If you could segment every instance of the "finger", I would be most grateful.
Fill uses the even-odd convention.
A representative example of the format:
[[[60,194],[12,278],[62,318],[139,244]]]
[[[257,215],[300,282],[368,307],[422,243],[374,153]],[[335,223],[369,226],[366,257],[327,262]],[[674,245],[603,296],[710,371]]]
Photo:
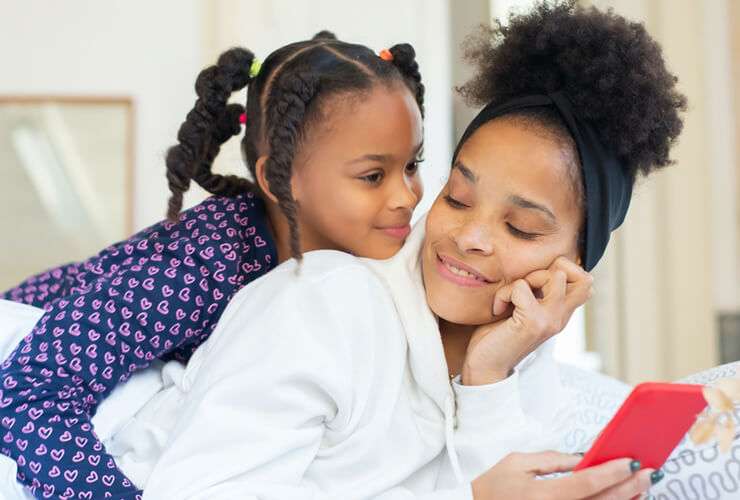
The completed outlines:
[[[551,484],[549,488],[556,488],[563,493],[563,498],[583,499],[591,497],[630,478],[632,474],[630,467],[631,459],[618,459],[607,462],[603,464],[578,471],[569,476],[542,482]]]
[[[571,261],[565,257],[561,256],[554,260],[549,269],[552,271],[561,271],[565,273],[567,283],[565,303],[569,310],[573,310],[582,305],[590,298],[593,293],[593,276],[577,264]]]
[[[568,284],[563,302],[568,309],[572,311],[584,304],[588,301],[593,294],[593,287],[591,281],[584,281],[573,284]]]
[[[497,290],[494,295],[494,300],[493,311],[494,317],[502,315],[513,303],[512,297],[518,281],[519,282],[525,281],[523,279],[519,279],[505,285]],[[517,286],[521,286],[521,282],[520,284]]]
[[[523,312],[532,310],[540,306],[532,290],[527,281],[523,279],[519,279],[514,282],[512,288],[511,298],[510,302],[517,308],[522,310]]]
[[[493,306],[493,314],[495,318],[501,315],[505,312],[511,301],[511,295],[513,291],[513,283],[510,283],[503,286],[496,291],[494,295]]]
[[[523,278],[529,284],[532,289],[543,289],[547,285],[551,278],[551,274],[552,274],[550,270],[537,270],[530,273]]]
[[[525,468],[536,475],[541,475],[559,472],[566,472],[572,470],[582,458],[582,457],[571,454],[562,453],[554,451],[546,451],[537,453],[528,453],[522,454],[521,459]]]
[[[565,272],[569,283],[573,283],[588,279],[591,275],[580,266],[566,257],[560,256],[553,261],[549,268],[550,271],[559,270]]]
[[[556,270],[550,273],[550,279],[543,289],[543,301],[545,304],[558,303],[564,302],[566,296],[567,286],[567,277],[565,272],[561,270]]]
[[[494,316],[498,316],[505,311],[509,304],[511,304],[522,309],[530,308],[538,303],[528,283],[523,279],[519,279],[497,290],[494,296]]]
[[[645,469],[636,473],[630,478],[591,497],[589,500],[594,500],[631,499],[638,496],[649,489],[651,485],[650,475],[655,469]]]

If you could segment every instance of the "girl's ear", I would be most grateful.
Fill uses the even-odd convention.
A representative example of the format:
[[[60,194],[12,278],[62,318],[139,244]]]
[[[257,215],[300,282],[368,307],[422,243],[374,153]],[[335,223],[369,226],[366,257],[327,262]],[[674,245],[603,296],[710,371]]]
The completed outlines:
[[[267,156],[260,156],[257,160],[255,168],[256,177],[256,181],[261,190],[268,199],[272,202],[277,204],[279,199],[273,194],[269,188],[269,184],[266,178],[266,163],[269,157]]]

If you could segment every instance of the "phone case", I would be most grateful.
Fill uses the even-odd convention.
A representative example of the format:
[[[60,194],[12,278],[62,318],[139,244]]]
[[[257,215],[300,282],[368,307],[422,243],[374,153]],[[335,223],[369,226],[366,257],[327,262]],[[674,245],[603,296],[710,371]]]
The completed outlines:
[[[640,461],[643,468],[660,468],[696,420],[697,415],[703,411],[707,404],[702,393],[703,385],[659,383],[644,383],[636,386],[574,470],[578,470],[620,458],[631,458]]]

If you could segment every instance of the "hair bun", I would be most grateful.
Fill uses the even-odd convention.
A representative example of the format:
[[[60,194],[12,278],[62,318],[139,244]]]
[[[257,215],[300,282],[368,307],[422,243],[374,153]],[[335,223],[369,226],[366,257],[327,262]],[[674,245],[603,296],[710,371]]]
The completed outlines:
[[[476,76],[458,90],[471,104],[482,105],[492,102],[502,102],[520,96],[560,91],[567,95],[578,115],[593,125],[604,145],[614,152],[633,176],[637,173],[648,174],[655,168],[670,164],[669,152],[683,128],[680,113],[686,109],[686,99],[676,88],[676,78],[666,67],[660,46],[647,32],[642,24],[630,21],[612,12],[580,7],[572,0],[558,3],[539,3],[527,14],[510,16],[508,26],[483,27],[465,43],[465,56],[477,66]]]
[[[235,47],[221,54],[217,61],[217,65],[220,71],[231,81],[233,86],[232,91],[241,89],[247,85],[251,79],[250,74],[250,69],[255,56],[251,51],[240,47]]]
[[[416,99],[420,109],[422,116],[424,116],[424,99],[425,87],[422,82],[419,66],[416,60],[416,52],[412,45],[404,43],[394,45],[389,50],[393,57],[392,63],[396,66],[404,77],[412,81],[416,90]]]
[[[337,39],[336,35],[332,32],[327,30],[322,30],[314,35],[311,40],[337,40]]]

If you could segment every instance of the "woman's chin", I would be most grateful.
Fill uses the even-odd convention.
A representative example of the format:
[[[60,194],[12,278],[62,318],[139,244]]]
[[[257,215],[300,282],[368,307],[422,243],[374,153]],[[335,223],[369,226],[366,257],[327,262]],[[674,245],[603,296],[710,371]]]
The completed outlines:
[[[478,326],[491,323],[493,319],[491,315],[490,308],[471,308],[469,304],[461,304],[448,301],[436,301],[428,296],[428,302],[431,310],[437,317],[449,323],[470,326]]]

